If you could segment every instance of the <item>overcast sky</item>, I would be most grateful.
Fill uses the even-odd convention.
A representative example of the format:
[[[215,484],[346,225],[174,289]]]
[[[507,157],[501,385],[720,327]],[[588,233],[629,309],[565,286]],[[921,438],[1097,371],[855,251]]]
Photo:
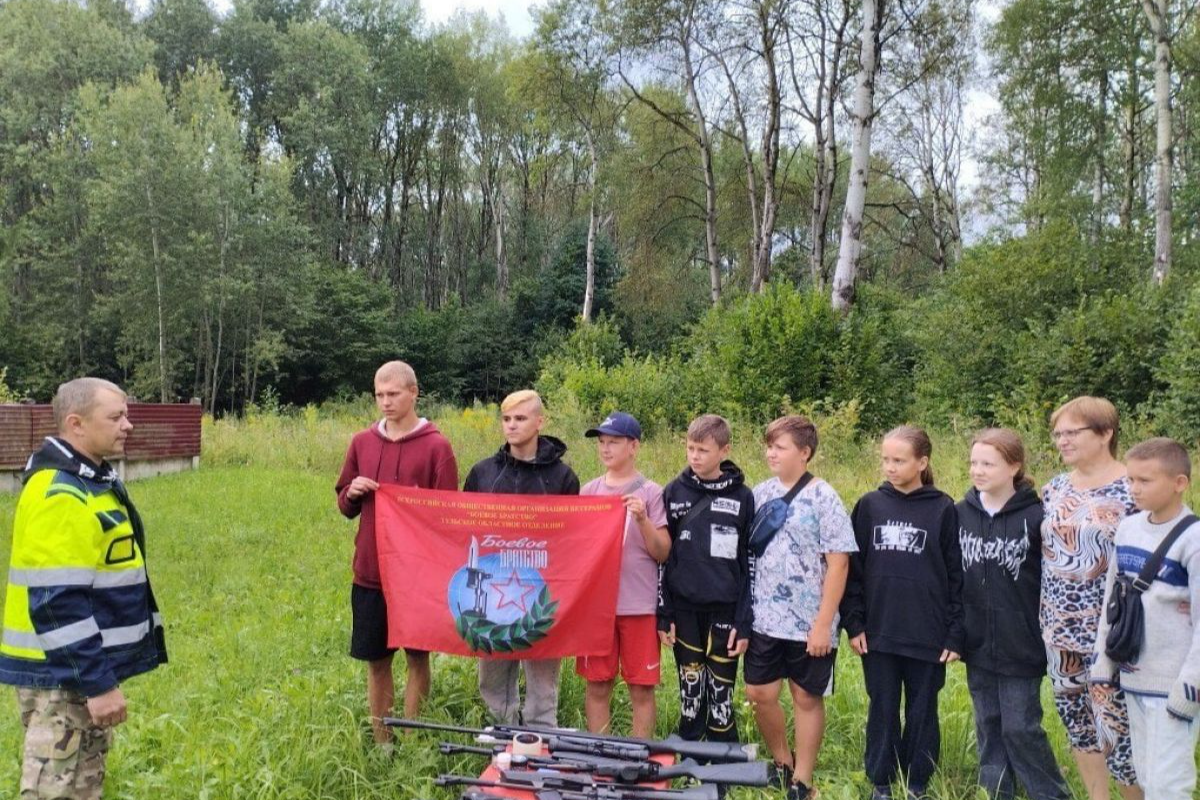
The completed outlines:
[[[510,30],[518,37],[523,37],[532,32],[532,21],[528,9],[535,4],[526,0],[419,0],[427,19],[433,22],[440,22],[451,16],[457,9],[462,8],[470,11],[485,10],[491,17],[503,16]]]

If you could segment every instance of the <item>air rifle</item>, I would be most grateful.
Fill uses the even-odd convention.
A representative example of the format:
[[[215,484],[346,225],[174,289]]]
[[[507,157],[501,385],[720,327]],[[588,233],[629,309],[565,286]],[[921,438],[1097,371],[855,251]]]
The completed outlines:
[[[439,731],[490,737],[495,741],[506,741],[521,733],[532,733],[540,735],[552,751],[570,751],[611,758],[644,761],[657,754],[670,754],[682,758],[705,762],[726,763],[753,762],[757,757],[757,746],[753,744],[687,741],[673,734],[664,740],[658,740],[611,736],[578,731],[501,724],[481,729],[395,718],[384,718],[385,726],[410,729]]]
[[[501,781],[454,775],[440,775],[433,783],[438,786],[467,786],[508,789],[532,792],[541,800],[550,800],[555,797],[565,800],[719,800],[718,787],[714,784],[705,784],[684,789],[652,789],[644,787],[602,783],[592,783],[584,779],[570,780],[560,774],[510,770],[503,772]]]
[[[691,778],[699,781],[726,785],[767,786],[769,781],[767,763],[762,761],[728,764],[701,765],[691,758],[672,765],[664,765],[654,761],[633,762],[620,759],[611,759],[579,752],[555,750],[548,756],[512,756],[512,766],[551,769],[563,772],[578,772],[611,779],[623,783],[655,782],[683,778]],[[492,756],[504,749],[501,744],[493,748],[475,747],[441,742],[439,749],[442,754],[451,755],[463,753]]]
[[[459,800],[511,800],[510,795],[504,794],[499,794],[478,789],[470,789],[463,792],[459,795]],[[534,793],[537,800],[562,800],[563,796],[561,793],[553,790],[541,790]]]

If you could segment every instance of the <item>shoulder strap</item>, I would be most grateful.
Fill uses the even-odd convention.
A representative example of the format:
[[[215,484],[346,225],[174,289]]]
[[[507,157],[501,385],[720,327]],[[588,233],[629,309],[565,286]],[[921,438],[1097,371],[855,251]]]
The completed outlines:
[[[798,494],[812,481],[814,477],[811,473],[806,471],[797,482],[782,498],[785,506],[789,506]]]
[[[705,494],[699,501],[695,503],[679,521],[679,528],[683,529],[687,524],[691,522],[710,506],[713,499],[712,494]]]
[[[1139,594],[1147,591],[1157,576],[1167,552],[1180,536],[1195,523],[1200,522],[1200,518],[1193,514],[1189,514],[1172,528],[1145,563],[1142,569],[1133,583],[1133,587]]]

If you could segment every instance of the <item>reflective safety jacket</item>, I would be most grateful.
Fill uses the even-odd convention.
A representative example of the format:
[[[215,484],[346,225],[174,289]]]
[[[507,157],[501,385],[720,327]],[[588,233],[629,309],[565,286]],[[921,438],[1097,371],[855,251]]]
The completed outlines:
[[[61,439],[50,437],[29,461],[16,511],[0,650],[0,683],[22,686],[67,688],[91,698],[108,691],[130,676],[146,672],[167,661],[162,625],[145,569],[144,530],[139,516],[111,465],[91,462]]]

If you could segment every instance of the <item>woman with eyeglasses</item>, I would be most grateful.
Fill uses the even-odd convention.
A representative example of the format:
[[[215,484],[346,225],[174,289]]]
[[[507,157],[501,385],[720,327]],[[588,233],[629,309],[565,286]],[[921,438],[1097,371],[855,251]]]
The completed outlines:
[[[1117,781],[1125,800],[1142,800],[1132,763],[1127,716],[1122,692],[1110,686],[1089,685],[1088,677],[1094,654],[1108,564],[1114,556],[1114,535],[1121,519],[1135,510],[1124,465],[1117,459],[1118,412],[1107,399],[1083,396],[1061,405],[1051,416],[1051,436],[1068,471],[1056,476],[1043,488],[1044,519],[1042,527],[1043,555],[1040,620],[1048,658],[1048,670],[1057,711],[1066,728],[1074,759],[1090,800],[1108,800],[1110,774]]]

